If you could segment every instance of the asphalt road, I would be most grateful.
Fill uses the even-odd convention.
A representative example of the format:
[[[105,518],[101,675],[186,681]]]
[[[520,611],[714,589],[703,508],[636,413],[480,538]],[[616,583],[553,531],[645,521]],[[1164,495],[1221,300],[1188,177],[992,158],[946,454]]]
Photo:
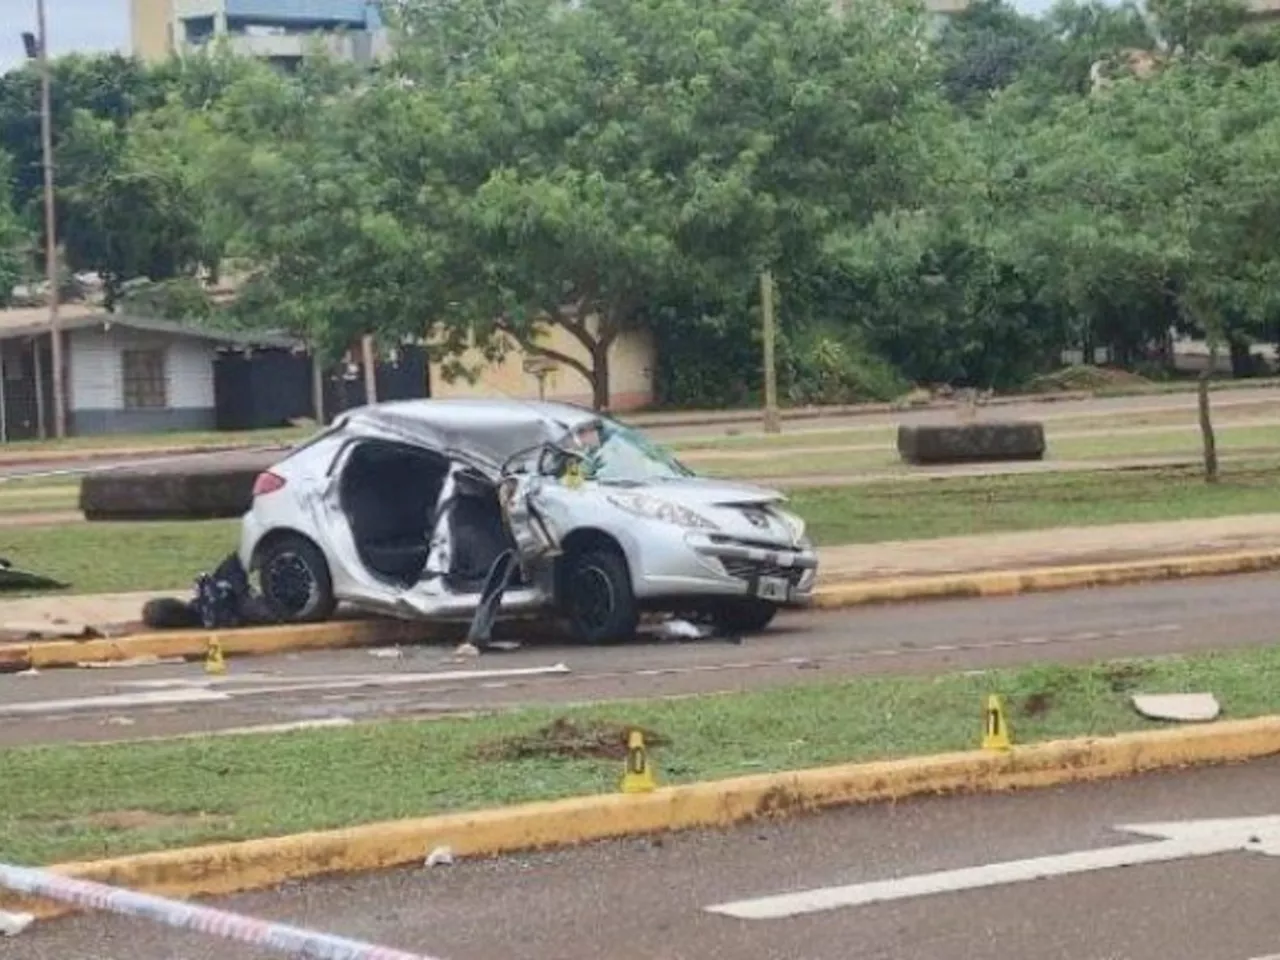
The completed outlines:
[[[915,960],[1259,960],[1280,954],[1279,857],[1244,849],[1251,835],[1277,838],[1275,823],[1232,833],[1236,840],[1208,853],[1120,868],[1097,869],[1106,848],[1127,846],[1120,860],[1161,841],[1116,830],[1121,825],[1209,818],[1280,817],[1280,762],[1262,762],[1247,766],[1148,776],[1135,780],[987,797],[930,799],[846,810],[793,821],[764,823],[733,830],[602,844],[574,850],[323,881],[220,901],[225,909],[450,960]],[[0,960],[268,960],[247,947],[160,928],[145,921],[83,916],[47,924],[0,945]],[[1055,876],[1053,866],[1038,868],[1042,878],[771,919],[744,919],[707,910],[728,903],[881,880],[887,895],[905,895],[904,877],[1081,852],[1081,873]]]
[[[652,638],[621,647],[581,647],[548,640],[531,641],[515,652],[494,652],[460,662],[453,660],[453,647],[441,645],[233,659],[227,677],[209,678],[198,663],[52,670],[33,675],[0,675],[0,746],[59,741],[97,741],[307,723],[343,724],[371,718],[452,713],[536,703],[578,703],[612,699],[669,696],[828,680],[849,674],[942,672],[980,669],[1038,661],[1079,662],[1105,658],[1255,646],[1277,642],[1280,619],[1280,580],[1275,573],[1129,587],[878,607],[785,616],[774,629],[737,644],[714,638],[689,642]],[[567,672],[529,674],[561,664]]]

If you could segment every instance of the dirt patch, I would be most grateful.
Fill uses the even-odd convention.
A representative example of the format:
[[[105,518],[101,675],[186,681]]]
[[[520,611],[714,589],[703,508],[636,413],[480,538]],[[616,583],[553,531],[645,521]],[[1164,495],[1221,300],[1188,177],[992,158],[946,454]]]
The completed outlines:
[[[1119,694],[1133,691],[1139,687],[1141,683],[1151,672],[1147,666],[1134,663],[1122,663],[1108,666],[1103,669],[1103,675],[1113,693]]]
[[[1030,694],[1023,700],[1020,710],[1021,714],[1026,717],[1039,717],[1049,712],[1053,705],[1053,694],[1042,691]]]
[[[51,825],[60,830],[73,831],[92,829],[114,832],[125,832],[179,828],[220,826],[229,823],[229,818],[206,814],[166,814],[143,810],[121,810],[102,812],[55,822]]]
[[[507,761],[556,758],[569,759],[604,759],[622,761],[627,757],[629,733],[639,728],[647,747],[665,746],[670,742],[659,733],[643,728],[605,721],[576,722],[567,718],[559,718],[529,735],[505,738],[495,742],[482,745],[476,753],[481,759]]]

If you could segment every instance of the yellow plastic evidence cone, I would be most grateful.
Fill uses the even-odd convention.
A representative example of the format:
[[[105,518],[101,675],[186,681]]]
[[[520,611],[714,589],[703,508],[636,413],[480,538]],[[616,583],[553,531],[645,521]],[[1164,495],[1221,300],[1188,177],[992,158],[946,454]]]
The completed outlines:
[[[227,668],[220,642],[216,638],[209,640],[205,664],[205,672],[211,675],[221,675],[226,674]]]
[[[1003,700],[997,695],[988,695],[984,715],[984,734],[982,744],[983,750],[1000,751],[1008,751],[1012,746]]]
[[[623,793],[631,794],[651,792],[656,789],[656,783],[651,769],[643,735],[639,730],[631,730],[628,737],[628,747],[625,773],[620,787]]]

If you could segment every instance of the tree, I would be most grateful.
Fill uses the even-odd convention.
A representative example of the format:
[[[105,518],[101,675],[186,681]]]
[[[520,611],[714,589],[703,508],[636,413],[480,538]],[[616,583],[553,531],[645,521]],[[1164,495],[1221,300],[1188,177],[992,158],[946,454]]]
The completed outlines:
[[[418,220],[416,214],[436,208],[418,194],[427,191],[419,146],[438,129],[428,117],[406,113],[403,92],[383,84],[357,86],[357,77],[338,65],[310,61],[296,77],[283,76],[265,67],[246,71],[218,98],[189,118],[185,154],[199,161],[201,191],[211,198],[204,218],[207,242],[223,250],[243,281],[231,318],[249,326],[287,330],[304,338],[321,353],[333,358],[363,334],[377,333],[388,339],[425,332],[432,310],[434,268],[430,258],[433,219]]]
[[[154,91],[146,69],[140,61],[117,54],[92,55],[72,55],[56,58],[52,63],[52,118],[56,152],[61,151],[63,135],[70,129],[75,112],[80,111],[120,129],[137,112],[153,101]],[[0,150],[9,153],[13,160],[13,206],[35,227],[42,224],[41,201],[43,182],[40,128],[40,84],[38,71],[30,64],[0,75]]]
[[[396,61],[370,78],[341,77],[319,61],[296,79],[260,76],[240,81],[209,116],[222,144],[210,153],[210,166],[222,171],[216,193],[237,224],[234,246],[257,264],[250,295],[260,316],[312,327],[309,335],[339,345],[373,329],[386,340],[432,332],[438,356],[457,358],[474,345],[492,359],[513,344],[556,359],[583,376],[598,407],[609,403],[609,351],[624,331],[648,324],[665,306],[699,300],[748,304],[761,266],[770,265],[782,276],[810,267],[833,223],[867,217],[917,190],[922,111],[934,108],[928,61],[920,54],[923,20],[912,12],[873,2],[838,20],[820,0],[781,5],[763,0],[595,0],[576,6],[555,0],[451,0],[408,7]],[[543,334],[557,326],[582,348],[572,355],[547,346]]]
[[[1009,85],[1026,70],[1044,61],[1048,55],[1052,39],[1046,23],[1020,13],[1002,0],[978,0],[960,13],[947,19],[935,46],[943,68],[943,80],[949,100],[968,109],[981,106],[992,93]]]
[[[60,238],[65,246],[68,263],[75,270],[96,272],[103,280],[105,305],[113,310],[124,284],[140,276],[160,281],[193,271],[205,258],[200,198],[186,174],[181,158],[172,151],[167,134],[143,120],[122,128],[82,110],[75,113],[63,137],[58,166],[62,174],[58,192]]]
[[[11,177],[11,163],[7,155],[0,151],[0,307],[6,306],[10,301],[15,286],[22,276],[25,262],[29,254],[29,237],[9,201],[9,185]]]
[[[1046,29],[1053,41],[1044,47],[1034,82],[1036,86],[1054,93],[1086,94],[1090,88],[1090,72],[1093,65],[1128,50],[1156,50],[1158,41],[1142,8],[1133,0],[1129,0],[1113,5],[1095,0],[1058,0],[1045,16]]]
[[[1130,340],[1149,342],[1171,327],[1218,342],[1259,337],[1276,314],[1280,258],[1277,252],[1277,162],[1280,158],[1280,67],[1270,64],[1247,72],[1201,62],[1175,63],[1150,79],[1122,81],[1101,95],[1068,106],[1033,132],[1027,143],[1035,158],[1029,187],[1036,199],[1040,236],[1057,238],[1049,249],[1059,265],[1058,276],[1078,304],[1112,302],[1121,310],[1140,302],[1163,305],[1164,310],[1148,312],[1159,324],[1129,329]]]
[[[842,17],[817,0],[781,5],[764,0],[590,0],[574,8],[515,0],[434,7],[413,35],[435,38],[407,51],[400,65],[416,96],[432,104],[448,130],[425,147],[438,165],[450,199],[442,279],[451,292],[442,318],[446,351],[507,338],[577,370],[591,386],[596,407],[609,402],[609,349],[624,331],[647,323],[661,304],[701,299],[744,304],[754,295],[758,270],[768,265],[782,278],[811,267],[834,223],[863,219],[915,192],[922,114],[932,109],[931,64],[920,54],[925,22],[915,13],[886,3],[856,4]],[[583,358],[547,349],[539,335],[551,325],[565,329],[583,348]]]

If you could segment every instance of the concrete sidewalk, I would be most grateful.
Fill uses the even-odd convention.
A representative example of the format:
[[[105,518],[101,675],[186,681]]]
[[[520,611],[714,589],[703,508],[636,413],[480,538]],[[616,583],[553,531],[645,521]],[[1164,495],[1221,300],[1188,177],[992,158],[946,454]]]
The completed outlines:
[[[1103,563],[1241,551],[1280,549],[1280,513],[1162,522],[1055,528],[1031,531],[853,545],[823,549],[821,570],[823,581],[856,580]]]
[[[821,580],[825,583],[1103,563],[1280,548],[1280,513],[1170,522],[1060,528],[1034,531],[828,547],[822,550]],[[157,596],[186,596],[185,590],[107,595],[54,595],[0,601],[0,633],[6,640],[51,635],[80,636],[92,631],[109,635],[125,633],[138,624],[142,604]]]

